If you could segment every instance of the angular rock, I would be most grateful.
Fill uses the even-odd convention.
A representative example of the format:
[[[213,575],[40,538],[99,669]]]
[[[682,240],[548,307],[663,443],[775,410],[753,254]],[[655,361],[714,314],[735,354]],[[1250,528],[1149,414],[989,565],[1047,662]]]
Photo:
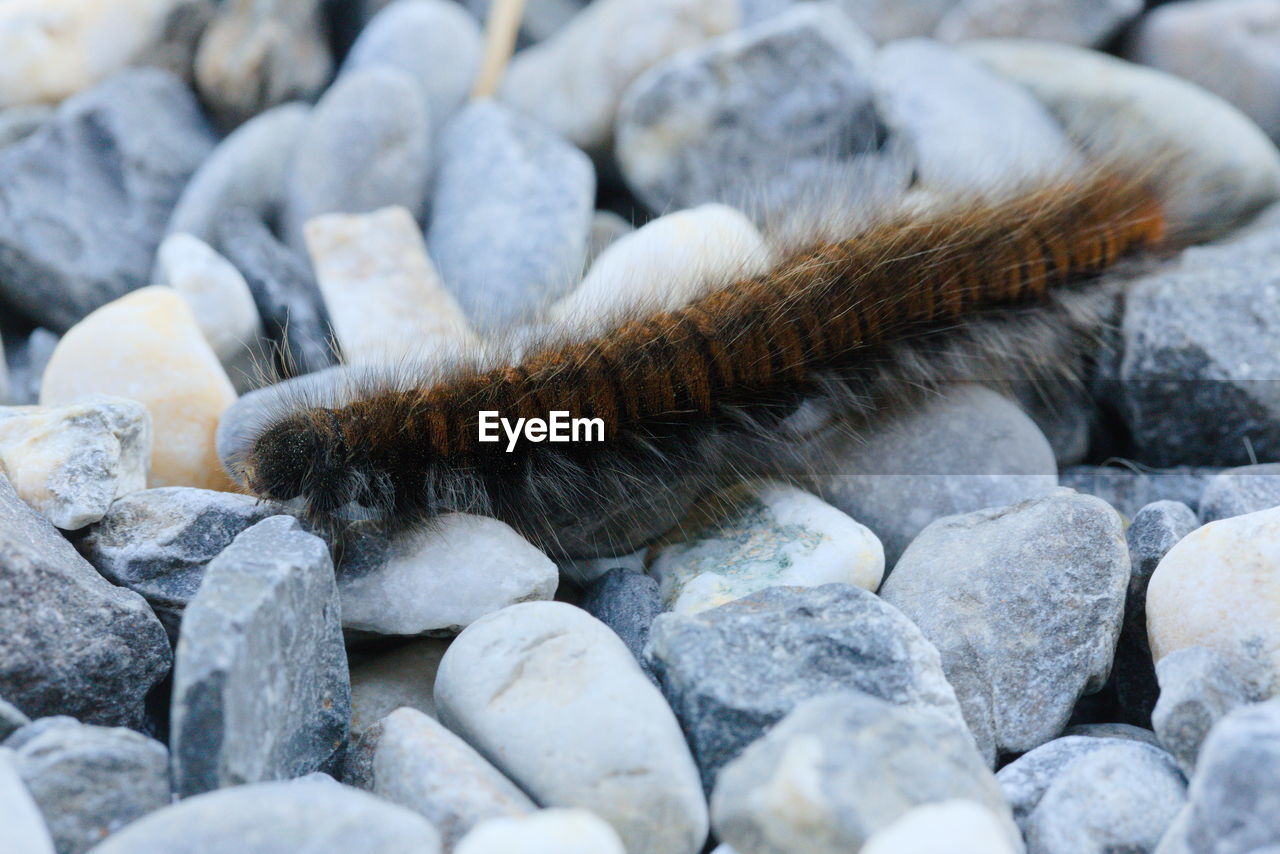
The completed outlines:
[[[951,854],[1017,854],[1021,849],[1010,840],[1005,826],[994,812],[969,799],[956,799],[912,807],[898,819],[872,834],[860,850],[860,854],[933,854],[944,849]]]
[[[663,609],[657,581],[646,575],[617,566],[585,587],[580,606],[614,631],[622,640],[647,673],[652,673],[642,654],[653,622]]]
[[[967,722],[988,762],[993,762],[999,753],[1027,751],[1055,737],[1066,725],[1080,696],[1099,690],[1108,677],[1122,619],[1130,568],[1121,517],[1100,499],[1062,490],[1018,504],[939,519],[912,542],[883,586],[880,595],[914,621],[938,649],[947,679],[954,687]]]
[[[0,464],[19,496],[54,525],[65,530],[75,530],[101,519],[116,498],[145,488],[151,453],[151,420],[146,408],[135,400],[95,395],[73,404],[55,408],[0,407]]]
[[[255,854],[296,854],[303,851],[358,851],[362,854],[441,854],[438,832],[424,819],[411,811],[355,789],[323,778],[261,783],[235,787],[191,797],[144,817],[97,847],[92,854],[173,854],[176,850],[191,854],[222,854],[251,851]]]
[[[322,540],[304,532],[294,518],[277,516],[258,523],[240,534],[207,568],[203,584],[185,612],[176,654],[171,725],[174,789],[184,797],[224,786],[300,776],[316,770],[336,769],[342,758],[348,734],[350,710],[349,676],[339,621],[339,605],[328,548]]]
[[[783,854],[794,851],[831,854],[860,850],[869,837],[921,804],[964,798],[976,801],[999,817],[1007,841],[1016,841],[1018,836],[996,781],[963,728],[935,712],[900,706],[856,690],[819,696],[804,701],[761,738],[720,771],[711,802],[715,834],[738,850],[755,854]]]
[[[502,817],[516,817],[534,812],[537,807],[523,792],[459,738],[429,716],[410,708],[399,708],[368,729],[348,752],[344,781],[423,815],[440,833],[445,848],[450,850],[474,827],[487,820]]]
[[[67,713],[87,723],[139,727],[143,719],[143,703],[148,691],[168,674],[172,657],[163,629],[141,596],[108,583],[78,554],[56,529],[19,499],[6,478],[0,475],[0,626],[0,694],[34,717]]]
[[[1232,468],[1222,472],[1208,481],[1200,498],[1200,518],[1205,522],[1244,515],[1280,506],[1280,464],[1269,463]]]
[[[1142,0],[1099,0],[1081,3],[1074,0],[1036,0],[1032,2],[1007,3],[1002,0],[958,0],[939,21],[935,34],[940,40],[957,42],[981,38],[1009,38],[1042,39],[1089,47],[1101,45],[1143,10]]]
[[[1177,650],[1162,659],[1156,669],[1159,680],[1159,696],[1152,713],[1153,728],[1162,746],[1171,753],[1186,775],[1191,776],[1202,744],[1216,723],[1236,708],[1259,699],[1234,662],[1209,647],[1194,646]]]
[[[10,851],[20,854],[54,854],[55,850],[51,836],[38,807],[17,771],[14,751],[0,746],[0,826],[5,827],[6,845]]]
[[[936,648],[899,611],[871,593],[851,585],[831,584],[813,588],[770,587],[715,609],[694,614],[663,614],[652,625],[646,656],[684,730],[698,762],[707,791],[712,788],[719,770],[805,699],[833,691],[858,690],[894,703],[934,710],[961,729],[963,719],[953,691],[943,675]]]
[[[672,712],[612,631],[584,612],[565,603],[541,602],[515,605],[474,622],[453,642],[441,663],[434,694],[441,719],[543,805],[588,808],[613,826],[631,854],[694,854],[703,848],[708,820],[697,771]]]
[[[96,392],[131,398],[145,405],[150,414],[153,438],[147,483],[151,486],[189,486],[217,489],[231,487],[217,457],[214,438],[219,417],[237,396],[218,359],[203,336],[188,305],[171,287],[154,286],[135,291],[93,312],[64,335],[45,370],[41,388],[41,405],[70,404]]]
[[[593,207],[596,177],[589,159],[546,128],[490,100],[473,101],[457,113],[442,134],[427,240],[429,252],[446,284],[477,328],[487,332],[521,320],[565,291],[577,279],[584,261]]]
[[[1192,466],[1155,470],[1140,470],[1124,467],[1078,465],[1063,469],[1060,475],[1060,485],[1101,498],[1130,520],[1145,506],[1162,501],[1172,501],[1184,504],[1194,509],[1198,507],[1201,494],[1206,484],[1220,469],[1216,468]]]
[[[548,809],[539,811],[527,817],[491,819],[479,825],[461,841],[455,850],[455,854],[626,854],[615,829],[587,809]]]
[[[31,318],[57,331],[65,330],[93,310],[131,290],[146,285],[155,252],[171,210],[188,178],[213,147],[213,138],[190,91],[175,77],[152,68],[121,71],[97,86],[63,102],[54,117],[26,139],[0,150],[0,190],[7,202],[0,216],[0,296]]]
[[[351,718],[351,732],[353,739],[397,709],[407,707],[435,717],[434,684],[440,661],[448,647],[449,639],[422,638],[410,641],[391,651],[378,653],[360,661],[353,661],[350,669],[352,713]]]
[[[15,751],[14,765],[45,819],[59,854],[80,854],[133,821],[168,804],[171,800],[168,766],[168,751],[163,744],[128,729],[84,725],[69,717],[44,718],[14,733],[4,744]]]

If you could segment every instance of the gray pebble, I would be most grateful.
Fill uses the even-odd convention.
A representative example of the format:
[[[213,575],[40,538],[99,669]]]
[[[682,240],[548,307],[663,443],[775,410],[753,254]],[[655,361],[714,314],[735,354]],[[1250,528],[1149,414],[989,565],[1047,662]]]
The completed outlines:
[[[937,38],[947,41],[961,41],[983,38],[1008,38],[1041,39],[1090,47],[1103,44],[1128,21],[1138,16],[1143,10],[1143,0],[1033,0],[1029,2],[1009,2],[1005,0],[959,0],[941,19],[935,32]]]
[[[4,147],[26,138],[40,128],[44,122],[54,115],[55,108],[48,105],[22,105],[0,110],[0,147]]]
[[[159,742],[128,729],[84,725],[69,717],[43,718],[11,735],[4,744],[15,751],[15,766],[46,820],[59,854],[80,854],[131,822],[170,803],[171,797],[168,767],[168,750]]]
[[[346,654],[342,642],[337,591],[328,549],[322,540],[304,532],[294,518],[279,516],[262,521],[242,533],[208,566],[201,588],[186,609],[176,655],[171,723],[174,787],[184,797],[228,785],[291,777],[337,767],[345,750],[350,716],[350,689]]]
[[[932,709],[959,725],[961,718],[954,692],[943,676],[936,650],[900,612],[873,594],[851,585],[830,584],[812,588],[772,587],[719,607],[690,615],[663,614],[654,621],[645,654],[689,740],[709,791],[719,770],[802,701],[826,692],[855,689],[893,702]]]
[[[1161,501],[1174,501],[1196,509],[1206,484],[1220,469],[1212,467],[1190,466],[1156,469],[1084,465],[1077,465],[1064,469],[1059,475],[1060,485],[1102,498],[1127,518],[1133,518],[1144,506]]]
[[[0,827],[4,828],[6,851],[15,854],[54,854],[55,849],[48,829],[38,807],[17,771],[15,751],[0,746]]]
[[[171,210],[188,178],[213,147],[214,139],[191,92],[173,75],[154,69],[130,69],[115,74],[102,83],[65,101],[52,119],[26,139],[0,150],[0,192],[6,200],[0,215],[0,295],[37,322],[63,331],[90,311],[148,282],[152,260]]]
[[[1082,724],[1069,727],[1064,731],[1063,736],[1081,736],[1093,738],[1110,738],[1136,741],[1149,744],[1156,747],[1163,747],[1155,733],[1149,729],[1122,723],[1098,723],[1096,724]]]
[[[1243,515],[1280,506],[1280,463],[1268,463],[1228,469],[1209,480],[1200,498],[1199,508],[1201,520],[1206,523],[1221,519]]]
[[[1156,667],[1159,684],[1159,697],[1152,714],[1153,728],[1161,742],[1189,776],[1195,767],[1202,744],[1216,723],[1234,709],[1258,698],[1237,664],[1210,647],[1195,646],[1177,650],[1162,658]]]
[[[171,654],[163,628],[141,596],[110,584],[87,563],[49,522],[38,515],[17,497],[7,478],[0,476],[0,626],[0,694],[31,716],[69,714],[87,723],[140,727],[144,716],[143,702],[148,692],[170,672]]]
[[[643,655],[653,621],[662,611],[658,582],[649,576],[617,566],[590,583],[584,590],[580,606],[616,632],[652,679],[652,672]]]
[[[451,639],[418,638],[391,650],[375,652],[351,661],[350,673],[352,701],[351,734],[353,739],[395,710],[406,706],[435,718],[434,683],[441,657],[447,649]]]
[[[911,618],[940,652],[943,666],[983,754],[992,762],[999,753],[1027,751],[1055,737],[1066,725],[1080,696],[1099,690],[1108,676],[1122,620],[1129,565],[1121,517],[1096,497],[1060,490],[1019,504],[940,519],[929,526],[911,544],[881,589],[881,597]]]

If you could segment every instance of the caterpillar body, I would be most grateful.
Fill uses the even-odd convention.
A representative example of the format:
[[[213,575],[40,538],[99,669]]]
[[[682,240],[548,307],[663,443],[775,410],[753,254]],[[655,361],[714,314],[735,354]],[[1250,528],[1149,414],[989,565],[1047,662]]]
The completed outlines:
[[[553,555],[578,558],[625,554],[672,527],[694,498],[733,476],[773,474],[812,464],[818,445],[808,440],[814,418],[855,431],[949,380],[1042,379],[1056,374],[1095,332],[1113,301],[1103,273],[1120,260],[1164,244],[1169,226],[1148,171],[1110,167],[1052,181],[1007,195],[902,212],[838,238],[820,240],[787,253],[765,273],[716,283],[681,303],[636,310],[585,333],[552,332],[526,341],[514,350],[424,373],[404,372],[359,384],[339,400],[297,401],[273,414],[229,464],[235,475],[261,498],[299,501],[317,518],[345,518],[357,513],[391,528],[416,525],[444,512],[470,512],[502,518]],[[559,412],[604,423],[601,442],[481,442],[482,412],[514,419]]]

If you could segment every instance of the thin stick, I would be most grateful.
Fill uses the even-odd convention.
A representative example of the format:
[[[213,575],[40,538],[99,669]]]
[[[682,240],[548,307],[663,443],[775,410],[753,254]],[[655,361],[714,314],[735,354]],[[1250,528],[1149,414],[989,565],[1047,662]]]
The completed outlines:
[[[484,57],[472,91],[472,98],[481,98],[491,96],[496,92],[513,52],[526,0],[492,0],[486,26],[486,43]]]

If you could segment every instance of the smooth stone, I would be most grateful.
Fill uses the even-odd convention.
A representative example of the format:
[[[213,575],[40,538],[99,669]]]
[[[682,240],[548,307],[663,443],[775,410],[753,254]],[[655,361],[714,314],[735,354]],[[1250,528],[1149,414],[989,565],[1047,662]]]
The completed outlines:
[[[421,107],[422,91],[414,78],[405,72],[381,65],[342,74],[318,101],[295,152],[281,218],[286,241],[298,252],[306,248],[302,227],[316,215],[332,213],[363,213],[394,205],[405,207],[416,220],[422,216],[432,162],[430,120]]]
[[[9,402],[15,405],[34,405],[38,402],[41,379],[45,368],[55,349],[59,339],[58,335],[42,327],[38,327],[32,331],[22,343],[17,346],[9,359]]]
[[[159,742],[128,729],[86,725],[66,716],[41,719],[9,737],[4,744],[15,751],[14,765],[43,815],[59,854],[80,854],[131,822],[170,803],[171,797],[168,768],[168,750]]]
[[[153,439],[147,485],[227,489],[232,487],[217,459],[214,437],[220,415],[236,398],[236,393],[220,362],[203,336],[188,304],[171,287],[153,286],[133,292],[93,312],[62,337],[43,375],[40,405],[51,406],[73,403],[90,394],[102,393],[132,399],[145,405],[151,417]]]
[[[959,0],[941,17],[934,35],[942,41],[959,42],[983,38],[1013,38],[1040,39],[1089,47],[1101,45],[1143,11],[1143,0],[1091,0],[1085,3],[1074,0],[1041,0],[1011,3],[1006,0]]]
[[[1006,841],[1014,842],[1018,836],[993,774],[986,767],[967,732],[951,720],[933,712],[903,706],[857,691],[845,691],[807,699],[720,771],[711,801],[715,835],[744,854],[837,854],[861,850],[868,838],[921,804],[967,798],[976,801],[999,817]]]
[[[0,747],[0,826],[4,827],[7,850],[13,854],[54,854],[55,850],[48,828],[38,807],[17,771],[15,752],[8,748]]]
[[[394,0],[371,18],[361,31],[343,63],[340,76],[370,67],[391,67],[410,74],[421,88],[425,115],[434,133],[439,131],[466,100],[478,70],[482,49],[482,35],[475,19],[449,0]]]
[[[195,59],[195,82],[200,95],[221,124],[234,127],[276,105],[295,99],[310,99],[327,84],[332,70],[332,59],[325,37],[321,0],[296,0],[287,4],[269,0],[227,0],[201,37]]]
[[[881,44],[914,37],[931,35],[944,15],[958,0],[913,0],[905,3],[900,0],[834,0],[849,16],[877,42]],[[763,0],[747,0],[758,5]]]
[[[566,26],[548,39],[516,54],[503,80],[500,95],[504,102],[542,121],[578,147],[589,151],[606,149],[612,139],[615,117],[624,92],[639,76],[668,57],[738,28],[742,16],[735,0],[598,0],[570,19]]]
[[[1159,684],[1159,696],[1152,713],[1153,728],[1162,746],[1169,751],[1188,776],[1194,771],[1202,743],[1217,723],[1235,708],[1260,699],[1232,661],[1210,647],[1194,646],[1178,650],[1165,656],[1156,667]]]
[[[1250,684],[1261,699],[1280,693],[1280,507],[1241,516],[1211,522],[1185,537],[1166,554],[1150,579],[1147,596],[1147,625],[1152,654],[1158,669],[1161,659],[1177,650],[1204,645],[1237,662],[1240,676]]]
[[[884,551],[874,534],[855,520],[807,492],[781,482],[761,481],[742,485],[699,506],[668,541],[650,548],[648,572],[659,581],[665,608],[676,613],[696,613],[733,601],[763,588],[775,586],[814,587],[829,583],[847,583],[875,592],[884,574]]]
[[[636,229],[629,220],[610,210],[597,210],[593,215],[589,237],[587,256],[584,267],[588,271],[603,252],[620,239],[634,232]]]
[[[1162,501],[1175,501],[1196,509],[1206,484],[1220,469],[1212,467],[1191,466],[1156,469],[1083,465],[1076,465],[1062,470],[1059,477],[1060,485],[1101,498],[1130,520],[1147,505]]]
[[[1144,15],[1128,39],[1125,54],[1129,59],[1187,79],[1233,104],[1252,119],[1274,139],[1280,138],[1280,110],[1271,94],[1280,83],[1280,68],[1275,59],[1277,44],[1275,33],[1280,26],[1280,9],[1267,0],[1210,0],[1206,2],[1185,2],[1169,3]]]
[[[228,261],[197,237],[184,233],[175,233],[166,238],[158,251],[157,266],[160,282],[174,288],[187,302],[204,336],[238,390],[247,390],[251,385],[260,351],[259,340],[263,335],[261,321],[252,293],[240,272]]]
[[[430,527],[392,537],[372,533],[349,544],[339,570],[338,587],[342,605],[342,622],[345,629],[388,635],[416,635],[432,633],[456,633],[486,615],[517,603],[553,598],[560,578],[555,563],[506,524],[493,518],[462,514],[445,514],[435,518]]]
[[[1199,501],[1200,517],[1205,523],[1261,511],[1280,506],[1280,464],[1270,463],[1228,469],[1215,476],[1207,482]]]
[[[679,53],[654,66],[628,88],[617,111],[616,154],[630,189],[653,211],[666,211],[716,201],[738,206],[760,198],[770,210],[790,205],[820,186],[809,179],[830,177],[832,162],[879,148],[881,128],[873,105],[871,80],[874,44],[842,12],[831,6],[805,3],[756,25]]]
[[[715,609],[694,614],[662,614],[653,624],[645,654],[687,735],[707,790],[711,791],[718,771],[804,700],[833,691],[858,690],[894,703],[931,710],[950,720],[958,730],[963,730],[963,718],[953,690],[945,679],[936,649],[902,613],[866,590],[850,585],[832,584],[814,588],[770,587]]]
[[[277,240],[264,223],[248,209],[236,209],[222,216],[218,225],[215,247],[243,274],[252,294],[265,330],[271,341],[284,350],[282,372],[286,376],[310,373],[333,365],[337,359],[330,342],[331,331],[330,320],[313,273],[307,261]]]
[[[912,542],[881,589],[881,596],[915,622],[941,653],[942,666],[983,755],[992,763],[1000,753],[1027,751],[1057,736],[1065,727],[1080,696],[1100,690],[1108,677],[1122,621],[1130,564],[1121,516],[1102,500],[1064,489],[1014,505],[943,518],[931,524]]]
[[[173,854],[176,850],[189,854],[298,854],[302,852],[360,852],[364,854],[442,854],[437,831],[423,818],[409,810],[353,788],[322,779],[307,778],[295,781],[271,782],[237,786],[188,798],[140,819],[93,850],[92,854]]]
[[[351,732],[353,739],[398,708],[407,707],[436,718],[434,684],[440,661],[448,647],[449,639],[421,638],[412,640],[391,651],[378,653],[361,661],[353,661],[350,668],[352,713],[351,718]]]
[[[537,810],[533,801],[467,744],[429,716],[411,708],[399,708],[366,730],[347,754],[344,781],[423,815],[440,833],[445,850],[452,850],[463,836],[480,823],[493,818],[522,816]]]
[[[0,464],[20,498],[62,530],[77,530],[102,518],[115,499],[145,488],[151,452],[151,420],[146,408],[135,400],[99,395],[57,408],[23,407],[0,407]]]
[[[1005,392],[1014,399],[1043,433],[1054,452],[1060,471],[1079,464],[1089,457],[1092,449],[1095,431],[1101,432],[1102,413],[1098,403],[1086,387],[1066,381],[1051,381],[1011,382]],[[1086,375],[1088,370],[1082,357],[1075,360],[1074,376]]]
[[[1064,730],[1063,736],[1081,736],[1093,738],[1108,738],[1130,740],[1149,744],[1156,747],[1163,747],[1159,739],[1153,731],[1146,728],[1120,723],[1098,723],[1073,725]]]
[[[339,622],[339,601],[328,548],[323,540],[304,532],[294,518],[279,516],[263,520],[241,534],[208,565],[198,592],[186,608],[176,653],[171,724],[174,787],[184,797],[230,785],[294,777],[318,770],[335,769],[345,751],[350,717],[350,691],[347,660]]]
[[[489,332],[523,320],[565,292],[578,277],[584,261],[593,209],[596,177],[590,160],[546,127],[486,98],[462,107],[442,132],[426,242],[443,280],[479,331]]]
[[[996,75],[971,58],[947,46],[925,39],[912,39],[887,45],[876,54],[872,79],[878,113],[897,138],[913,150],[917,186],[945,193],[989,192],[994,188],[1016,186],[1067,172],[1080,164],[1080,157],[1065,136],[1058,122],[1025,89]]]
[[[1198,236],[1226,231],[1234,224],[1280,196],[1280,152],[1253,122],[1220,98],[1177,78],[1096,52],[1066,45],[1028,40],[1002,39],[967,43],[960,48],[1002,75],[1026,87],[1062,122],[1071,140],[1099,158],[1125,158],[1142,165],[1159,156],[1162,194],[1168,217],[1180,231]]]
[[[525,817],[491,819],[479,825],[458,844],[453,854],[627,854],[616,831],[607,823],[590,811],[582,809],[546,809]]]
[[[0,742],[7,738],[10,733],[32,722],[29,718],[10,702],[0,696]]]
[[[289,103],[269,109],[251,119],[224,138],[191,177],[174,207],[166,228],[168,234],[187,233],[209,243],[215,242],[219,220],[228,212],[242,207],[253,212],[264,222],[273,220],[283,204],[287,181],[298,144],[309,123],[311,109],[307,104]]]
[[[77,549],[107,580],[143,595],[164,625],[172,642],[176,643],[183,612],[199,588],[208,563],[220,554],[245,529],[281,511],[245,495],[183,487],[165,487],[134,492],[114,502],[102,520],[88,529],[75,542]]]
[[[698,774],[675,717],[619,639],[608,627],[571,605],[554,601],[517,604],[476,621],[457,637],[442,660],[434,691],[441,721],[472,745],[543,806],[588,808],[613,826],[631,854],[696,854],[707,837],[708,819]]]
[[[883,544],[887,566],[893,566],[915,536],[936,518],[1019,502],[1052,491],[1057,485],[1057,468],[1053,450],[1035,423],[1011,400],[983,386],[964,385],[952,389],[888,420],[877,431],[847,442],[834,453],[824,470],[811,479],[816,495],[872,529]]]
[[[0,294],[19,311],[56,331],[66,330],[91,311],[146,283],[171,210],[188,179],[215,143],[192,93],[176,77],[156,69],[133,69],[117,73],[99,85],[63,102],[54,117],[28,138],[0,150],[0,190],[7,202],[0,216]]]
[[[1160,561],[1175,544],[1200,526],[1195,513],[1183,503],[1161,500],[1142,508],[1133,518],[1125,535],[1130,557],[1130,571],[1123,624],[1117,645],[1111,678],[1118,700],[1128,719],[1142,726],[1148,726],[1160,692],[1147,635],[1146,596],[1150,579]]]
[[[306,240],[316,278],[346,362],[396,363],[428,349],[437,341],[469,343],[475,339],[460,305],[446,288],[427,253],[423,235],[412,215],[404,207],[389,207],[371,213],[323,215],[309,221],[305,227]]]
[[[1234,711],[1215,726],[1205,743],[1188,791],[1188,804],[1172,828],[1155,850],[1155,854],[1271,854],[1280,844],[1280,824],[1275,819],[1280,810],[1280,698],[1247,706]]]
[[[644,670],[654,678],[643,655],[653,621],[663,611],[658,582],[649,576],[621,567],[616,567],[585,586],[580,604],[583,609],[609,627],[620,637]]]
[[[0,147],[7,146],[30,136],[55,114],[54,107],[47,105],[26,105],[0,109]]]
[[[967,798],[928,803],[913,807],[899,818],[872,834],[860,850],[860,854],[935,854],[944,850],[951,854],[1019,854],[1020,849],[1010,841],[1005,827],[994,812]]]
[[[143,723],[145,695],[170,672],[171,654],[163,628],[140,595],[111,584],[78,554],[55,527],[20,500],[6,478],[0,474],[0,626],[0,694],[32,717],[67,714],[87,723],[138,727]]]

